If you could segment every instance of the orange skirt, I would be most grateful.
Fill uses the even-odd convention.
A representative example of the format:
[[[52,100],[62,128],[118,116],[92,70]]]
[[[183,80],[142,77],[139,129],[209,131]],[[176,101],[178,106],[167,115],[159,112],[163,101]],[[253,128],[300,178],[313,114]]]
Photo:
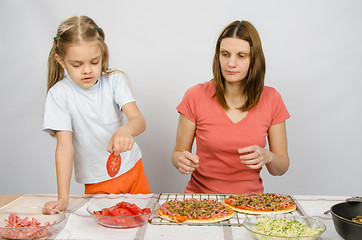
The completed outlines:
[[[143,163],[141,158],[132,169],[125,173],[115,178],[105,181],[97,183],[91,184],[85,184],[85,194],[124,194],[128,193],[133,194],[147,194],[152,193],[150,189],[149,183],[144,171]]]

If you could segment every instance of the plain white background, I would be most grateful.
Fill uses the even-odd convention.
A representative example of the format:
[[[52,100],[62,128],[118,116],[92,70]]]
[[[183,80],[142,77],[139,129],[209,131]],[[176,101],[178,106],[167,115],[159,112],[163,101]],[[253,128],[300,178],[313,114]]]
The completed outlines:
[[[266,85],[273,86],[280,92],[291,115],[287,123],[289,150],[291,164],[288,172],[280,177],[271,177],[264,168],[262,174],[266,192],[275,192],[291,194],[362,195],[361,179],[362,165],[361,149],[362,143],[362,2],[357,0],[336,1],[324,0],[229,1],[195,0],[171,1],[149,1],[125,0],[103,1],[87,0],[78,1],[68,0],[56,1],[0,0],[0,67],[1,71],[0,86],[0,194],[56,193],[56,183],[54,153],[56,141],[42,131],[43,108],[46,95],[47,59],[57,27],[64,18],[73,15],[89,15],[106,32],[106,41],[110,50],[110,66],[128,72],[137,103],[147,122],[147,130],[136,138],[143,152],[143,161],[152,189],[155,193],[168,192],[182,192],[189,177],[182,175],[173,167],[170,158],[174,145],[178,114],[175,108],[181,100],[188,87],[212,79],[212,61],[215,43],[219,33],[226,25],[235,20],[248,20],[257,28],[261,37],[267,62]],[[84,185],[71,181],[71,194],[83,193]]]

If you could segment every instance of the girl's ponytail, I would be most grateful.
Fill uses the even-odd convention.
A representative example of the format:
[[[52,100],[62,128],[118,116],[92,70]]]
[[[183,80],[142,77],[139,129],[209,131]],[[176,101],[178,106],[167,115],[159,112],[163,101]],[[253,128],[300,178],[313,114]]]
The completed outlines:
[[[50,51],[48,59],[48,80],[47,91],[59,81],[64,78],[64,70],[60,64],[57,61],[55,57],[56,51],[55,52],[56,46],[56,40],[54,40],[54,42],[53,46]]]

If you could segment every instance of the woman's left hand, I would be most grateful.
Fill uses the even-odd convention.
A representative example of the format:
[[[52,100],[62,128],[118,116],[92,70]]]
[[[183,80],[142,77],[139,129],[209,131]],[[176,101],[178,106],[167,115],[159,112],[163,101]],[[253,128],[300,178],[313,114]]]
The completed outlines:
[[[132,136],[127,130],[128,129],[124,127],[120,127],[113,135],[111,139],[107,148],[107,151],[111,153],[113,152],[116,157],[117,155],[118,157],[119,153],[128,151],[132,149],[134,144],[134,140]]]
[[[264,165],[272,161],[273,157],[273,154],[268,150],[257,145],[247,147],[238,149],[238,153],[241,154],[240,159],[241,159],[241,163],[246,164],[249,168],[254,169],[258,169],[262,167]]]

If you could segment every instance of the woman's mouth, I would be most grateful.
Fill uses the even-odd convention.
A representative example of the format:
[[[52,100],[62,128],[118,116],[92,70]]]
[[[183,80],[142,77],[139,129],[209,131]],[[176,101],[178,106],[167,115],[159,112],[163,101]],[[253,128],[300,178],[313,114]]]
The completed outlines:
[[[238,73],[234,71],[230,71],[226,70],[226,73],[229,75],[234,75]]]

